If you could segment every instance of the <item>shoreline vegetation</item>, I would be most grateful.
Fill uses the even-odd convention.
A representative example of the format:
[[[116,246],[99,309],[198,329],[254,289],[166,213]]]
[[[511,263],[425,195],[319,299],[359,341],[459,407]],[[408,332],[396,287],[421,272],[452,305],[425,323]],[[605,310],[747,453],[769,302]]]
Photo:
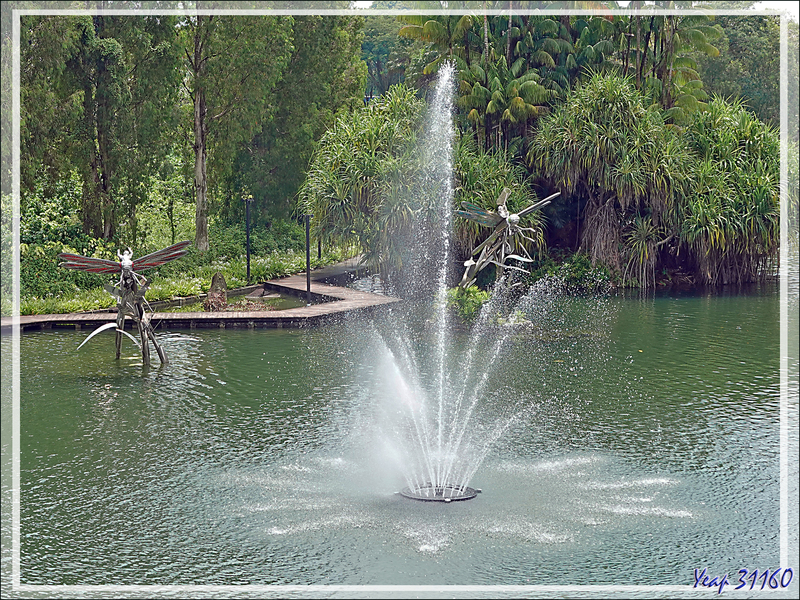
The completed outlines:
[[[369,269],[389,282],[400,282],[410,241],[438,222],[425,191],[426,166],[418,151],[428,94],[442,64],[454,63],[457,75],[455,106],[454,209],[464,200],[492,211],[503,188],[512,190],[507,204],[512,213],[558,191],[557,200],[525,218],[534,232],[528,252],[535,260],[526,284],[544,277],[561,277],[573,292],[611,289],[741,285],[770,279],[777,272],[779,231],[779,18],[761,15],[650,14],[643,3],[638,14],[535,15],[506,12],[490,15],[187,16],[175,15],[28,15],[21,17],[21,91],[20,297],[22,314],[100,309],[114,304],[99,276],[57,268],[59,251],[115,260],[117,250],[129,247],[139,256],[184,239],[194,239],[193,249],[180,261],[143,273],[153,281],[147,300],[203,294],[218,270],[233,287],[305,270],[303,215],[311,215],[312,266],[323,266],[362,253]],[[790,114],[788,214],[795,232],[798,207],[797,72],[790,68]],[[2,315],[11,314],[11,196],[2,196]],[[458,217],[454,220],[455,261],[464,261],[489,232]],[[251,222],[251,279],[245,282],[245,213]],[[493,282],[487,273],[463,304],[473,307]],[[789,23],[790,66],[797,63],[797,23]],[[488,9],[512,4],[487,2]]]

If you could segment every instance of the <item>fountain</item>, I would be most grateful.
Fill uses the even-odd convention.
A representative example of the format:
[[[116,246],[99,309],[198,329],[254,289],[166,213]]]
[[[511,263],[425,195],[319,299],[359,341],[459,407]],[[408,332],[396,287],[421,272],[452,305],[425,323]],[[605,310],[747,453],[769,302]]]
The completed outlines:
[[[424,332],[412,331],[408,324],[408,316],[389,324],[389,331],[374,342],[383,361],[379,386],[372,394],[381,399],[383,430],[389,429],[395,455],[407,485],[399,494],[410,499],[448,503],[475,498],[480,490],[468,486],[493,443],[528,409],[518,406],[511,415],[490,420],[479,414],[488,376],[498,360],[509,333],[507,328],[499,337],[487,319],[509,302],[508,294],[510,277],[506,275],[499,281],[464,354],[457,358],[447,317],[447,290],[453,258],[450,246],[453,209],[453,103],[456,79],[455,66],[447,63],[440,71],[435,93],[431,102],[420,150],[426,170],[422,177],[424,197],[433,199],[436,220],[417,247],[410,266],[415,292],[422,297],[433,297],[433,305],[428,307]],[[411,340],[429,338],[430,344],[415,345]],[[504,214],[505,200],[503,196],[499,213]],[[525,209],[530,212],[547,201]],[[480,353],[486,348],[492,349],[488,356]],[[423,364],[433,367],[426,375]],[[370,353],[369,360],[374,360],[375,353]]]

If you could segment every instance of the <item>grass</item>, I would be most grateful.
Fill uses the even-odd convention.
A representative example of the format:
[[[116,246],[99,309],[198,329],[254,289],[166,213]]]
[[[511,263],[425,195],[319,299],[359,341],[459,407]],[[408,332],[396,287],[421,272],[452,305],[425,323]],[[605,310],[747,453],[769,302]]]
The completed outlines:
[[[229,288],[248,286],[246,275],[246,258],[241,256],[233,260],[218,259],[210,264],[202,265],[187,265],[188,272],[180,273],[180,260],[175,262],[176,269],[172,269],[164,276],[147,272],[152,282],[145,296],[148,301],[169,300],[206,293],[210,286],[213,275],[218,271],[222,273]],[[20,298],[20,315],[49,314],[61,314],[110,308],[115,306],[115,300],[101,287],[71,292],[64,292],[40,297],[34,296],[24,296]],[[278,251],[259,257],[251,257],[251,283],[292,275],[305,270],[305,253],[291,250]],[[314,253],[311,260],[312,269],[339,262],[349,257],[349,253],[343,249],[334,248],[324,252],[319,260]],[[6,315],[6,303],[4,298],[3,315]]]

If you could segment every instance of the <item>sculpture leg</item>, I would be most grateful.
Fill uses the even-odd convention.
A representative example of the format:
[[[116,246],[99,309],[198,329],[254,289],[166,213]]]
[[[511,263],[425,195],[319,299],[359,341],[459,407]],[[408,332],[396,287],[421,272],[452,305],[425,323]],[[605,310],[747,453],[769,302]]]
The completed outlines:
[[[148,327],[148,335],[152,341],[160,360],[162,364],[167,364],[168,360],[164,351],[162,347],[158,343],[155,336],[154,332],[151,327]]]
[[[116,360],[120,359],[121,349],[122,333],[118,331],[116,333],[115,345],[116,353]],[[116,326],[118,330],[122,330],[124,329],[124,313],[119,310],[116,321]]]
[[[150,322],[150,315],[144,314],[142,321],[147,335],[152,341],[160,360],[162,364],[167,364],[168,362],[167,358],[165,353],[157,341],[154,331]]]
[[[146,366],[150,366],[150,356],[149,341],[145,327],[141,320],[137,320],[137,323],[141,340],[143,364]]]

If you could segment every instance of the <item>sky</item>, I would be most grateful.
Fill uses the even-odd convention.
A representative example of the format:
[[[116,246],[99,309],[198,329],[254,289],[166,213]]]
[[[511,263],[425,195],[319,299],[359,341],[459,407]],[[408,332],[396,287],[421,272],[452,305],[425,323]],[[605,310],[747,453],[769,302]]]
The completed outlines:
[[[758,2],[755,6],[755,8],[762,9],[773,9],[787,12],[791,20],[798,23],[798,15],[800,12],[800,3],[791,1],[770,0],[772,1],[766,1]]]

